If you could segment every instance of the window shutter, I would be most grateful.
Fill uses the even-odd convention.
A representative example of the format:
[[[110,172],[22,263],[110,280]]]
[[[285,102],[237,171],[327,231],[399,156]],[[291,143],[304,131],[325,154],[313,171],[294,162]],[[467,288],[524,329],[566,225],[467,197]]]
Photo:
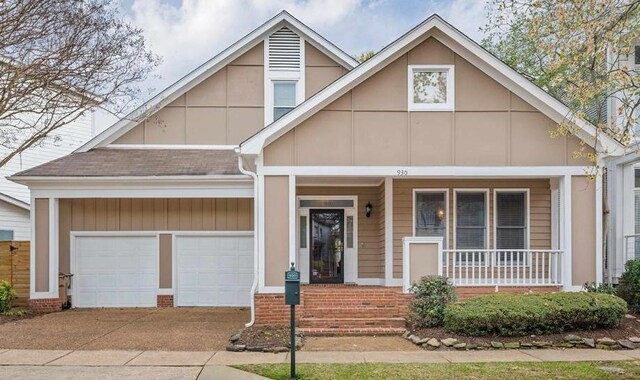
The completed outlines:
[[[283,27],[269,36],[269,70],[279,71],[300,71],[300,63],[301,45],[300,37],[287,27]]]

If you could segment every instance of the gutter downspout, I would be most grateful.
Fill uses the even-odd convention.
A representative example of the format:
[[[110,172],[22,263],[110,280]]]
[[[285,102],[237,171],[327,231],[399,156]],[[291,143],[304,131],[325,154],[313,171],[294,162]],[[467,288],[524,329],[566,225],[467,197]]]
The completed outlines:
[[[254,195],[253,199],[254,205],[254,279],[251,287],[250,294],[251,316],[251,320],[245,324],[245,327],[251,327],[255,322],[255,295],[258,285],[258,264],[259,260],[258,255],[258,244],[259,240],[258,231],[258,203],[256,198],[258,194],[258,182],[256,173],[244,168],[243,163],[243,158],[236,149],[238,156],[238,167],[240,172],[244,174],[252,177],[254,185]]]

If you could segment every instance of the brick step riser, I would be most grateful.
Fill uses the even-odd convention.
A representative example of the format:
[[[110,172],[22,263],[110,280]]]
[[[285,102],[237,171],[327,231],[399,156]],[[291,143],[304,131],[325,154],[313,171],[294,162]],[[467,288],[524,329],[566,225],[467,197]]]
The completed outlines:
[[[399,318],[403,317],[396,308],[389,310],[366,310],[357,311],[340,309],[336,310],[312,310],[304,309],[302,313],[302,318]]]
[[[406,322],[402,319],[357,319],[353,320],[331,319],[300,319],[300,328],[332,328],[336,329],[353,328],[403,328],[406,326]]]
[[[324,329],[302,328],[301,330],[305,336],[364,336],[377,335],[375,336],[384,335],[401,335],[405,330],[404,328],[400,329],[396,328],[392,329],[378,329],[374,328],[364,329]]]

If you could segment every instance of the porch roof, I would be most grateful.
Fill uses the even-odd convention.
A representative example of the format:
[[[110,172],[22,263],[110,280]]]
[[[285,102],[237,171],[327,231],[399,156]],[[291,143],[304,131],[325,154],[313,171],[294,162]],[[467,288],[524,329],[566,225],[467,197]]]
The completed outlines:
[[[232,150],[176,149],[96,149],[86,152],[74,153],[13,175],[12,178],[41,177],[133,177],[219,175],[242,175],[238,167],[237,154]]]

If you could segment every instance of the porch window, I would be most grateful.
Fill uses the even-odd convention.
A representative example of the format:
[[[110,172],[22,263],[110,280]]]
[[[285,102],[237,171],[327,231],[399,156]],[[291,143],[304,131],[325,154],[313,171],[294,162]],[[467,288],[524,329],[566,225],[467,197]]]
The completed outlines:
[[[446,191],[418,191],[415,192],[414,207],[415,218],[414,223],[414,236],[419,236],[442,237],[444,246],[446,246],[447,217],[446,196]]]
[[[456,204],[455,213],[456,211],[455,241],[456,249],[477,249],[481,250],[486,249],[487,215],[486,208],[486,192],[474,192],[464,191],[456,193]]]
[[[409,80],[409,111],[434,111],[453,110],[454,106],[454,70],[453,65],[409,65],[409,70],[408,74]]]
[[[296,107],[296,81],[277,81],[273,83],[274,93],[274,111],[273,109],[274,122]]]
[[[526,249],[528,244],[527,240],[527,197],[525,192],[500,191],[496,191],[495,198],[495,203],[496,245],[496,249],[521,250]]]

